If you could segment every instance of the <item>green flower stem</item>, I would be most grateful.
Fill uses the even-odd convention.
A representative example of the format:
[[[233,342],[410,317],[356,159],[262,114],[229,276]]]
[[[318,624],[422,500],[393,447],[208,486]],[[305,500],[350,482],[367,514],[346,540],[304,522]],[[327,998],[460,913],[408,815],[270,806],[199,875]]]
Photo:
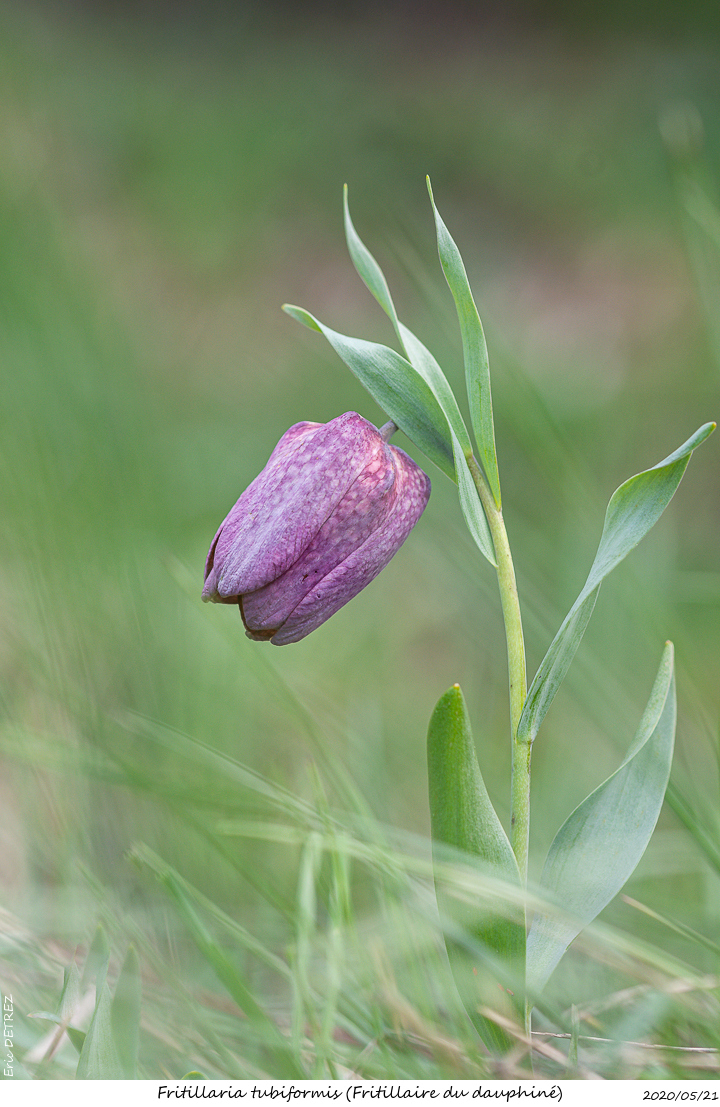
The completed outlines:
[[[521,616],[513,563],[502,513],[475,458],[471,455],[468,459],[468,465],[485,511],[494,545],[497,562],[497,573],[507,641],[512,752],[511,819],[510,839],[523,883],[527,884],[530,803],[530,775],[531,745],[517,741],[518,725],[527,693],[525,652]]]

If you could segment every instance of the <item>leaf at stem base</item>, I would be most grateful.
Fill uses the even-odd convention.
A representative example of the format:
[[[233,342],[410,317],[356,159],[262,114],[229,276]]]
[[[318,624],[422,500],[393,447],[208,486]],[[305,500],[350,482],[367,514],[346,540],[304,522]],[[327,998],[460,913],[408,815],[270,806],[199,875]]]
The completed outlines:
[[[523,910],[498,898],[469,903],[451,894],[450,886],[438,876],[448,859],[462,863],[484,878],[519,889],[520,878],[515,857],[486,790],[478,764],[465,703],[459,685],[454,685],[438,702],[430,722],[428,734],[428,771],[436,892],[450,965],[461,998],[478,1032],[492,1052],[505,1053],[512,1039],[494,1022],[480,1013],[480,1007],[489,1007],[513,1018],[522,1026],[524,1002],[525,927]]]

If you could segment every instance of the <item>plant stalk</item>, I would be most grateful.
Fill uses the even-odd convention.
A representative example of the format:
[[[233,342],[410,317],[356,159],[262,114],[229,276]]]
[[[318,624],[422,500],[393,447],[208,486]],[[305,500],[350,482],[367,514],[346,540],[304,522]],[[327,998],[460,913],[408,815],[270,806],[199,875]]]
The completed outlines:
[[[520,609],[513,563],[501,509],[496,503],[482,471],[473,455],[468,458],[469,468],[484,508],[493,541],[497,562],[497,574],[507,642],[512,756],[511,811],[511,829],[510,840],[518,865],[523,885],[527,886],[530,806],[530,772],[531,748],[529,744],[518,742],[517,735],[520,718],[527,693],[527,682],[524,641]]]

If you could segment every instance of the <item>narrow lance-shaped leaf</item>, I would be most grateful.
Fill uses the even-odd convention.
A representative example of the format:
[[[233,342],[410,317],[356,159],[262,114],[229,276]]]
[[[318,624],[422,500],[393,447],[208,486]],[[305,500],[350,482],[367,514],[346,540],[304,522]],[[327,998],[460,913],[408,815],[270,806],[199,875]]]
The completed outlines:
[[[447,419],[430,387],[413,366],[397,352],[381,344],[342,335],[321,323],[305,309],[286,304],[282,309],[307,327],[323,333],[337,353],[387,414],[396,424],[445,474],[454,479],[454,463],[450,430]]]
[[[458,684],[441,696],[430,721],[428,735],[428,774],[434,862],[447,861],[449,850],[460,851],[467,864],[516,887],[521,882],[514,854],[489,798],[479,768],[465,703]],[[510,1041],[498,1025],[478,1013],[479,1006],[491,1006],[523,1023],[525,933],[523,913],[498,903],[484,902],[471,907],[456,900],[440,881],[436,881],[437,902],[447,931],[446,946],[457,989],[473,1023],[486,1044],[496,1052],[505,1052]]]
[[[563,914],[537,913],[532,923],[527,946],[528,987],[535,996],[544,985],[569,945],[585,926],[590,923],[620,890],[634,870],[646,849],[660,813],[671,767],[676,720],[676,708],[672,644],[667,643],[641,725],[620,768],[579,805],[559,830],[550,848],[541,877],[541,887],[551,901],[560,907]]]
[[[456,469],[459,499],[462,512],[471,535],[481,552],[493,566],[497,566],[493,542],[486,516],[471,474],[457,438],[451,429]]]
[[[455,478],[458,488],[460,506],[470,533],[482,554],[493,566],[497,565],[492,538],[486,516],[468,464],[468,458],[472,453],[466,428],[451,392],[454,410],[443,401],[442,394],[435,386],[435,376],[432,367],[445,379],[433,356],[415,336],[400,323],[400,333],[410,360],[434,391],[448,419],[455,463]],[[458,433],[458,419],[462,433]]]
[[[448,419],[455,463],[455,480],[458,486],[459,503],[469,531],[480,551],[493,566],[497,566],[494,546],[486,516],[468,464],[468,458],[472,453],[466,429],[456,405],[455,410],[460,423],[462,433],[458,435],[456,422],[452,412],[438,395],[439,401]],[[416,337],[400,323],[400,328],[410,360],[433,389],[433,376],[429,366],[436,365],[438,373],[442,373],[433,356]]]
[[[498,507],[501,501],[495,442],[488,354],[483,330],[460,253],[436,207],[429,178],[426,179],[436,225],[438,252],[442,268],[454,300],[461,330],[467,387],[472,423],[484,471]]]
[[[458,407],[456,399],[444,374],[433,354],[426,347],[403,323],[399,321],[399,337],[408,359],[427,383],[438,400],[452,430],[458,439],[465,457],[472,456],[472,447],[466,426]]]
[[[421,375],[432,390],[460,443],[463,453],[467,456],[472,450],[469,436],[451,388],[441,368],[431,353],[415,335],[399,321],[386,279],[378,263],[358,236],[351,219],[348,205],[346,184],[344,191],[344,217],[346,237],[349,252],[356,270],[366,286],[389,317],[409,361]]]
[[[609,503],[599,547],[585,585],[559,630],[545,656],[530,687],[518,728],[518,741],[532,743],[578,648],[593,609],[602,581],[642,539],[660,517],[677,489],[693,450],[704,441],[715,428],[714,422],[700,427],[683,445],[654,467],[631,478],[616,490]]]
[[[356,270],[366,286],[392,321],[395,330],[399,334],[399,322],[386,279],[379,265],[358,235],[352,222],[349,211],[347,183],[343,190],[343,204],[344,224],[348,249]]]

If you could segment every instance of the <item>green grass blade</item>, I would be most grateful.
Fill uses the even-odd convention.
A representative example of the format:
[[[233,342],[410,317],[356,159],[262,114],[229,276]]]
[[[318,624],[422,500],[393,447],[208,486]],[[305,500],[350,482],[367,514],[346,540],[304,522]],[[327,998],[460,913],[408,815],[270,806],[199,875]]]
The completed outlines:
[[[622,898],[625,903],[647,917],[652,919],[668,929],[697,945],[709,951],[716,957],[720,957],[720,944],[682,922],[665,916],[655,911],[648,906],[624,894]]]
[[[175,728],[154,721],[136,712],[123,712],[119,721],[125,729],[157,742],[201,767],[208,770],[259,797],[261,802],[265,801],[312,826],[318,822],[315,809],[303,799],[296,796],[289,790],[263,776],[255,770],[223,752]]]
[[[447,847],[462,852],[470,866],[490,876],[519,886],[520,878],[514,854],[487,793],[478,763],[464,699],[459,686],[455,685],[438,701],[429,725],[428,738],[428,774],[434,863],[446,859]],[[513,998],[504,1005],[514,1010],[520,1026],[523,1018],[523,969],[525,954],[524,918],[514,917],[487,900],[474,905],[462,904],[448,895],[443,882],[435,877],[438,905],[447,930],[446,943],[449,960],[460,996],[478,1032],[489,1047],[496,1052],[506,1052],[511,1040],[495,1023],[478,1014],[478,1006],[497,1006],[498,992]],[[471,951],[487,951],[487,960],[479,970],[463,941],[466,935]]]
[[[666,798],[668,804],[692,836],[696,844],[719,875],[720,873],[720,827],[713,826],[717,819],[716,808],[712,801],[708,811],[698,811],[698,797],[685,795],[680,788],[671,782],[667,789]]]
[[[344,965],[347,958],[346,945],[344,936],[352,919],[352,900],[349,857],[333,848],[330,852],[331,878],[328,912],[328,926],[326,938],[326,986],[324,992],[324,1007],[316,1044],[319,1060],[325,1064],[328,1077],[337,1078],[338,1074],[333,1061],[333,1035],[340,1018],[339,1005],[342,990]]]
[[[296,939],[292,962],[293,972],[293,993],[292,1036],[295,1048],[299,1052],[305,1034],[309,1032],[314,1041],[317,1031],[316,1006],[310,983],[312,965],[313,939],[317,929],[317,884],[323,859],[322,839],[318,833],[311,833],[304,845],[300,860],[296,900]]]
[[[192,900],[194,904],[200,908],[237,943],[247,952],[265,964],[280,976],[287,979],[290,975],[290,971],[285,961],[270,950],[254,935],[245,927],[192,885],[186,881],[182,881],[183,890]],[[160,878],[168,865],[145,846],[136,846],[130,855],[131,859],[151,869]],[[308,832],[304,827],[293,828],[297,836],[296,841],[301,844],[306,838]]]
[[[671,767],[676,721],[676,708],[672,645],[668,643],[639,729],[620,768],[580,804],[561,827],[551,845],[541,877],[541,889],[564,910],[562,916],[536,913],[530,930],[527,947],[528,984],[532,995],[541,990],[569,945],[622,888],[643,855],[659,817]]]
[[[564,621],[542,661],[529,690],[518,728],[518,741],[532,743],[578,648],[593,609],[602,581],[639,542],[658,520],[674,495],[693,452],[716,428],[713,422],[703,426],[674,452],[654,467],[631,478],[618,488],[610,499],[599,546],[584,587]]]
[[[442,268],[455,303],[461,332],[471,419],[483,468],[497,504],[501,503],[500,486],[496,454],[488,353],[483,330],[460,253],[436,207],[429,178],[426,179],[436,225],[438,252]]]
[[[199,917],[183,880],[178,873],[145,847],[137,847],[134,852],[134,858],[152,869],[173,901],[180,916],[197,947],[221,983],[254,1027],[268,1048],[274,1068],[273,1075],[282,1078],[303,1079],[306,1074],[300,1062],[274,1022],[266,1013],[250,991],[240,973]]]
[[[137,1068],[141,1006],[141,981],[139,960],[134,946],[130,946],[127,953],[116,987],[111,1009],[111,1017],[112,1033],[124,1079],[134,1080],[137,1076]]]
[[[287,304],[282,307],[291,316],[308,327],[321,332],[349,368],[387,414],[408,437],[447,475],[454,480],[455,475],[452,444],[447,419],[430,387],[414,367],[394,350],[380,344],[343,335],[324,325],[304,309]]]

